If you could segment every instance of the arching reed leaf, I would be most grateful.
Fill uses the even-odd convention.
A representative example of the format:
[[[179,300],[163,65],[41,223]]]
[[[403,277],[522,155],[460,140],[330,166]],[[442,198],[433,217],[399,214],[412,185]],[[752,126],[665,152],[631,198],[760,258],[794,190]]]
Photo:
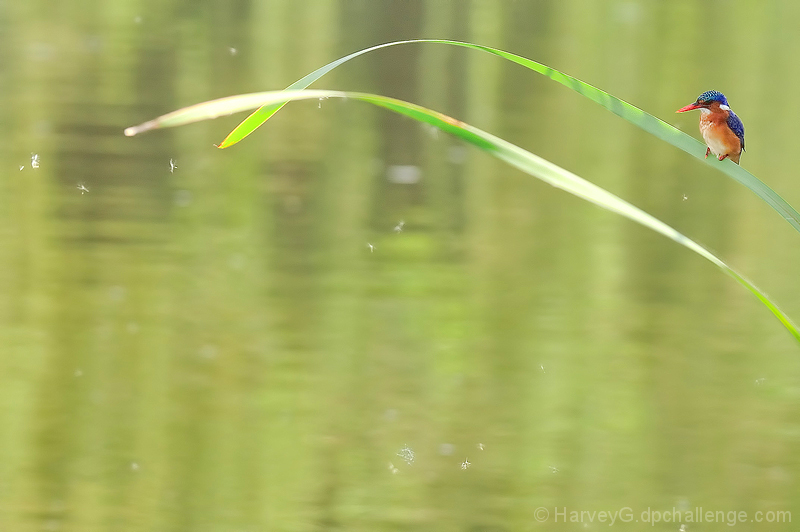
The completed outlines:
[[[187,107],[125,130],[127,137],[152,129],[178,126],[264,106],[281,106],[290,101],[325,98],[348,98],[370,103],[434,126],[463,140],[531,175],[612,212],[622,215],[671,239],[708,260],[748,289],[776,316],[796,339],[800,342],[800,332],[792,322],[772,301],[749,281],[709,251],[671,227],[611,193],[544,159],[498,137],[443,114],[408,102],[373,94],[333,91],[303,90],[254,93],[223,98]]]
[[[742,167],[728,160],[720,162],[713,158],[705,159],[706,146],[694,138],[650,114],[585,82],[545,65],[512,53],[486,46],[465,42],[440,39],[419,39],[385,43],[358,51],[336,60],[316,70],[289,86],[286,90],[305,89],[325,74],[349,60],[375,50],[404,44],[429,43],[457,46],[486,52],[506,59],[535,71],[575,91],[644,130],[714,167],[749,189],[774,209],[797,230],[800,231],[800,214],[779,195],[764,183]],[[231,132],[218,147],[225,148],[239,142],[267,120],[286,103],[263,105],[250,115]]]

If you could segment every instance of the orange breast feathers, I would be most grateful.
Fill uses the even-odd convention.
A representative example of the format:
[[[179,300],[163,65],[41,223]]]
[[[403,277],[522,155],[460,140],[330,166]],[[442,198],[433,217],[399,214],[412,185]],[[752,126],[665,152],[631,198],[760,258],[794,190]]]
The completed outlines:
[[[742,149],[740,140],[727,124],[727,120],[729,115],[728,111],[720,108],[719,102],[714,102],[710,108],[701,110],[701,116],[699,125],[701,133],[710,151],[720,158],[728,157],[738,164]]]

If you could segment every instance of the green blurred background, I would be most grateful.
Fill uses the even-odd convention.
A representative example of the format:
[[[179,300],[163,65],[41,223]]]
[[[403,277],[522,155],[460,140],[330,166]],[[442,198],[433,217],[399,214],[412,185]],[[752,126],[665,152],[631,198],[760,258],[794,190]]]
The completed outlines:
[[[790,511],[800,520],[800,348],[781,325],[752,295],[707,262],[663,237],[558,191],[432,129],[357,102],[330,100],[291,104],[247,140],[228,150],[213,149],[243,115],[125,139],[122,129],[185,105],[236,93],[282,88],[330,60],[379,42],[418,37],[453,38],[504,48],[563,70],[636,105],[697,136],[697,116],[673,114],[707,88],[724,91],[746,125],[748,149],[741,164],[800,207],[796,156],[800,77],[800,3],[787,1],[446,0],[0,1],[0,128],[0,430],[0,531],[250,531],[385,530],[500,531],[605,529],[608,522],[554,523],[554,507],[575,511],[657,510]],[[800,321],[800,235],[746,189],[577,95],[532,72],[488,55],[445,46],[415,45],[383,50],[348,63],[314,87],[378,92],[432,107],[506,138],[610,190],[696,239],[754,281]],[[678,530],[680,523],[615,523],[617,529]],[[791,530],[791,525],[745,523],[736,530]],[[688,530],[731,530],[729,523],[686,524]]]

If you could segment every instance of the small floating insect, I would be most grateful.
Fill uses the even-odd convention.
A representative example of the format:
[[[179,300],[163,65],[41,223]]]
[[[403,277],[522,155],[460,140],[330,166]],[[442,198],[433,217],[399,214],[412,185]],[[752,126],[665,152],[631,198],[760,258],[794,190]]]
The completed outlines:
[[[397,456],[403,459],[406,463],[410,465],[414,461],[415,457],[415,452],[406,444],[397,454]]]

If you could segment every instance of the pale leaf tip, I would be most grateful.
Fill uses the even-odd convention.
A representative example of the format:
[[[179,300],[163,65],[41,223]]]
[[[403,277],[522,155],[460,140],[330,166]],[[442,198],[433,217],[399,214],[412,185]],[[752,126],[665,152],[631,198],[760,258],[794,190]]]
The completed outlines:
[[[160,126],[158,119],[156,119],[134,126],[129,127],[124,130],[124,134],[129,137],[134,136],[140,133],[154,129],[159,128]]]

